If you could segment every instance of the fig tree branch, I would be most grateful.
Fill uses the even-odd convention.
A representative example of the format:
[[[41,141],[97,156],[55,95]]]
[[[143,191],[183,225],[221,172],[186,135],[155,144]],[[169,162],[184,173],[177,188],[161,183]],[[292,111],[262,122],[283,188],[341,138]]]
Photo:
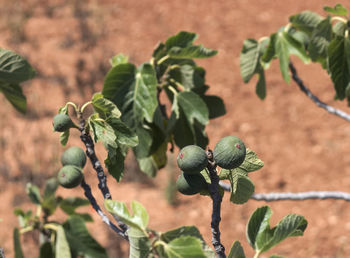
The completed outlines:
[[[299,201],[311,199],[322,199],[320,200],[329,199],[338,199],[348,201],[350,202],[350,193],[334,191],[311,191],[307,192],[293,193],[288,192],[282,193],[254,193],[251,197],[251,199],[258,201],[264,201],[268,202],[272,201],[289,200]],[[220,181],[219,183],[222,188],[226,191],[230,192],[230,185],[224,182]]]
[[[323,102],[316,96],[306,87],[304,83],[298,75],[296,69],[291,61],[289,64],[289,68],[292,74],[293,79],[299,87],[301,91],[303,91],[312,101],[316,103],[316,105],[324,109],[328,112],[344,119],[349,122],[350,122],[350,115],[346,113],[345,112],[335,108]]]
[[[213,202],[212,207],[213,207],[212,212],[211,230],[212,234],[212,243],[219,258],[224,258],[226,257],[225,253],[225,249],[220,240],[220,233],[219,224],[221,220],[220,214],[221,212],[221,207],[222,197],[219,192],[219,178],[217,174],[215,161],[213,159],[213,154],[211,150],[207,151],[208,160],[208,164],[207,168],[208,168],[211,181],[211,184],[208,185],[209,191]]]
[[[93,165],[94,170],[96,171],[99,182],[98,186],[105,200],[106,199],[112,199],[109,189],[107,185],[107,180],[100,162],[97,157],[95,152],[93,139],[91,137],[89,133],[85,128],[85,120],[81,118],[80,121],[80,129],[81,133],[80,137],[86,148],[86,154],[90,160],[92,165]],[[118,226],[125,232],[127,231],[127,227],[124,223],[119,220],[119,218],[114,215],[113,216],[117,222]]]
[[[128,240],[128,236],[127,235],[124,231],[120,229],[108,219],[108,218],[103,212],[97,203],[91,191],[91,190],[90,186],[86,183],[84,179],[83,179],[81,183],[81,186],[84,190],[84,194],[88,200],[89,200],[91,205],[101,218],[103,222],[107,224],[110,228],[123,238],[126,240]]]

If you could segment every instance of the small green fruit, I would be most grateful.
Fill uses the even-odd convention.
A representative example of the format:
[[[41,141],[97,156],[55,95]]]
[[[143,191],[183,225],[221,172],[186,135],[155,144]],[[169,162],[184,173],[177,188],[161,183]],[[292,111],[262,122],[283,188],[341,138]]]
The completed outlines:
[[[75,127],[74,123],[73,122],[69,116],[65,114],[61,113],[59,114],[57,114],[53,119],[53,125],[54,131],[61,132],[63,132],[68,130],[71,128]]]
[[[207,166],[208,162],[208,158],[206,153],[201,147],[194,145],[189,145],[183,148],[182,148],[177,157],[177,162],[178,166],[184,173],[191,174],[196,174],[202,171]]]
[[[203,190],[207,187],[207,184],[204,178],[200,173],[191,175],[191,174],[182,173],[178,178],[176,182],[176,186],[178,191],[183,194],[186,195],[193,195],[198,193]]]
[[[85,166],[86,162],[86,156],[84,150],[78,147],[74,146],[69,148],[62,154],[61,158],[61,162],[63,166],[68,165],[73,165],[82,168]]]
[[[67,165],[63,167],[62,167],[58,174],[58,181],[60,185],[66,188],[73,188],[79,185],[83,179],[83,173],[81,169],[79,167],[71,165]]]
[[[239,167],[243,162],[245,158],[246,154],[246,148],[244,144],[238,137],[232,136],[229,136],[222,138],[216,145],[213,152],[213,157],[217,165],[225,169],[233,169]]]

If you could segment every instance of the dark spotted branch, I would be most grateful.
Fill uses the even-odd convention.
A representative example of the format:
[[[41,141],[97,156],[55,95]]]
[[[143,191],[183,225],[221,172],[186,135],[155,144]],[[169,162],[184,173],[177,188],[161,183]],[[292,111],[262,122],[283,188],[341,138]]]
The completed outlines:
[[[85,120],[81,118],[80,119],[80,127],[81,135],[80,137],[86,148],[86,154],[90,160],[92,165],[93,165],[94,170],[96,171],[99,182],[98,186],[104,198],[104,199],[108,199],[111,200],[112,198],[109,189],[107,185],[107,180],[100,162],[97,157],[95,152],[93,139],[92,138],[89,133],[90,132],[85,129]],[[113,216],[117,222],[119,227],[120,227],[125,233],[127,229],[127,225],[120,221],[119,218],[114,215]]]
[[[124,231],[120,229],[108,219],[108,218],[103,212],[97,203],[91,191],[91,190],[90,186],[86,183],[84,179],[83,179],[81,183],[81,186],[84,190],[84,194],[86,197],[90,202],[95,211],[96,211],[101,218],[103,222],[107,224],[109,227],[123,238],[126,240],[128,240],[128,236],[127,235]]]
[[[350,115],[346,113],[345,112],[335,108],[323,102],[316,96],[306,87],[304,83],[298,75],[296,69],[292,63],[290,61],[289,66],[289,68],[292,74],[292,79],[296,82],[302,92],[303,91],[314,103],[315,101],[316,105],[324,109],[328,112],[335,115],[340,117],[349,122],[350,122]]]
[[[212,243],[219,258],[224,258],[226,257],[225,253],[225,249],[220,240],[220,233],[219,224],[221,220],[220,214],[221,212],[221,207],[222,197],[219,192],[219,178],[217,174],[216,165],[215,161],[213,159],[213,152],[210,150],[207,151],[208,161],[208,165],[207,167],[209,171],[211,182],[208,187],[213,202],[212,209],[212,218],[211,225],[212,239]]]

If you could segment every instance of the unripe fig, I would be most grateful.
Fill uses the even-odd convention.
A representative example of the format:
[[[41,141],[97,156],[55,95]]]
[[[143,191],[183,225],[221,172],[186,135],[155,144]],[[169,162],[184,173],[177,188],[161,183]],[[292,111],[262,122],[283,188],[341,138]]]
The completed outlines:
[[[74,165],[79,167],[82,168],[85,166],[86,162],[86,156],[84,150],[78,147],[74,146],[69,148],[62,154],[61,158],[61,162],[63,166],[68,165]]]
[[[207,166],[208,162],[208,158],[206,153],[201,147],[194,145],[189,145],[181,149],[177,157],[177,162],[178,166],[184,173],[191,174],[196,174],[202,171]]]
[[[83,179],[83,173],[81,169],[79,167],[71,165],[67,165],[63,167],[62,167],[58,174],[58,181],[60,185],[66,188],[73,188],[79,185]]]
[[[178,178],[176,182],[176,186],[178,191],[183,194],[186,195],[193,195],[198,193],[203,190],[207,187],[207,184],[204,178],[200,173],[198,174],[190,174],[182,173]]]
[[[217,165],[225,169],[231,169],[239,167],[243,162],[245,158],[246,154],[246,148],[244,144],[238,137],[232,136],[229,136],[222,138],[216,145],[213,152],[213,157]]]
[[[54,131],[61,132],[63,132],[68,130],[71,128],[75,127],[74,123],[73,122],[69,116],[65,114],[61,113],[59,114],[57,114],[53,119],[53,125]]]

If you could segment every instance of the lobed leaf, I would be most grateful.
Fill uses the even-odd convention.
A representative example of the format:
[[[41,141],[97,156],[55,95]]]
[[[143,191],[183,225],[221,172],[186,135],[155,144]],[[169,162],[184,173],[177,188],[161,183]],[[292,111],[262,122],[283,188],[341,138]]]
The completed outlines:
[[[40,205],[42,199],[40,193],[39,188],[37,186],[30,183],[27,183],[26,188],[26,192],[31,201],[35,204]]]
[[[179,237],[174,239],[167,243],[163,242],[164,254],[165,252],[166,257],[171,258],[176,258],[180,257],[185,258],[191,258],[195,257],[202,258],[206,258],[206,256],[202,249],[202,245],[200,240],[198,238],[190,236],[181,236]]]
[[[58,225],[57,228],[56,234],[55,255],[56,258],[71,258],[71,254],[70,249],[65,233],[64,228],[60,225]]]
[[[17,84],[13,83],[9,83],[1,82],[0,80],[0,90],[8,100],[13,106],[17,110],[22,113],[24,114],[26,111],[26,98],[23,93],[22,88]]]
[[[67,143],[69,139],[70,131],[68,130],[66,131],[65,131],[61,133],[60,134],[60,142],[62,146],[66,146]]]
[[[21,245],[20,239],[20,235],[19,230],[18,228],[14,228],[13,233],[14,250],[15,254],[15,258],[24,258],[24,256]]]
[[[344,42],[350,40],[343,37],[337,36],[330,42],[328,49],[328,56],[329,70],[335,89],[337,98],[341,100],[345,98],[345,91],[347,86],[349,82],[349,65],[347,61],[347,55],[350,55],[350,45]]]
[[[119,118],[121,115],[121,113],[118,108],[114,103],[107,99],[103,97],[104,96],[100,93],[95,93],[92,98],[92,104],[94,108],[95,111],[99,114],[101,118],[106,119],[110,117],[115,118]]]
[[[322,20],[322,16],[321,16],[314,12],[308,11],[304,11],[300,13],[290,17],[289,20],[292,25],[299,30],[304,32],[310,35],[319,22]]]
[[[246,39],[243,44],[243,47],[240,56],[240,70],[242,78],[245,83],[248,83],[252,77],[256,72],[256,70],[259,64],[260,55],[260,51],[259,50],[260,44],[254,39]]]
[[[244,253],[244,251],[239,241],[235,241],[232,246],[229,253],[228,258],[244,258],[246,257]]]
[[[105,249],[91,236],[86,227],[85,223],[83,219],[74,215],[69,217],[63,225],[63,226],[70,249],[74,253],[78,253],[83,255],[87,257],[102,258],[107,258],[107,254]]]
[[[336,15],[342,16],[346,16],[348,15],[348,11],[342,4],[338,3],[339,4],[336,4],[334,8],[328,6],[324,6],[324,8],[323,8],[326,12]]]
[[[53,251],[51,242],[47,242],[43,243],[40,247],[40,251],[39,258],[55,258],[54,252]]]
[[[19,55],[12,51],[0,48],[0,82],[4,83],[15,84],[31,79],[35,76],[36,72],[28,62],[28,61]]]
[[[148,236],[149,235],[146,235],[144,231],[139,230],[136,228],[132,228],[132,227],[127,230],[128,234],[130,246],[129,251],[130,249],[129,258],[147,258],[151,252],[152,248],[151,246],[151,242]]]
[[[230,190],[231,194],[230,199],[231,202],[237,204],[242,204],[248,201],[253,193],[255,188],[254,184],[246,174],[241,172],[237,170],[232,170],[232,172],[229,176],[229,178],[231,186]]]
[[[111,58],[110,61],[111,66],[114,67],[120,64],[123,64],[128,63],[128,57],[121,53],[119,54],[118,54]]]
[[[173,47],[179,47],[184,48],[188,46],[192,45],[193,41],[199,36],[197,34],[184,31],[180,31],[179,33],[173,36],[169,37],[165,43],[166,48],[169,50]]]
[[[132,202],[132,210],[134,214],[132,216],[129,212],[127,208],[125,203],[112,200],[105,200],[105,206],[107,210],[111,213],[115,215],[119,218],[126,224],[129,226],[145,232],[148,222],[148,215],[144,207],[139,203],[135,201]]]
[[[213,56],[217,54],[217,50],[213,50],[208,48],[203,47],[202,45],[197,45],[199,46],[189,46],[184,48],[178,47],[172,47],[168,52],[168,56],[175,59],[185,59],[204,58],[208,58]]]

